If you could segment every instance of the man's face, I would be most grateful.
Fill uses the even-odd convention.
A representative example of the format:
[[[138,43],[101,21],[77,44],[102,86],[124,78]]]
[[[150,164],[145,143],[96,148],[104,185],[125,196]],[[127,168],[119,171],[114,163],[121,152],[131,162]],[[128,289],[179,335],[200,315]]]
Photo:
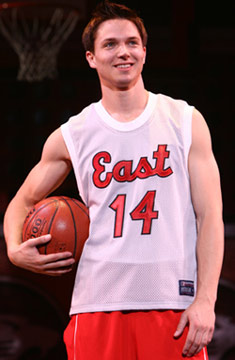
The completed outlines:
[[[141,75],[146,54],[146,49],[143,45],[140,35],[137,28],[133,22],[123,19],[112,19],[104,22],[100,25],[97,31],[94,47],[94,53],[88,52],[86,53],[86,57],[91,67],[97,70],[101,84],[112,89],[127,90],[136,84]]]

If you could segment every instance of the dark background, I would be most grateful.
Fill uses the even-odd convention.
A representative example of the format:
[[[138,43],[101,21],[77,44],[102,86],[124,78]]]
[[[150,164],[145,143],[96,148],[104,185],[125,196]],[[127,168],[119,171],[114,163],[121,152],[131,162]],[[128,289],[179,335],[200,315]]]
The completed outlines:
[[[220,171],[224,205],[224,217],[226,233],[225,246],[225,256],[221,279],[217,312],[224,319],[218,327],[224,346],[211,349],[211,359],[235,359],[233,351],[234,340],[230,343],[226,336],[234,330],[234,311],[231,306],[234,301],[235,273],[235,235],[234,184],[235,180],[234,163],[234,150],[235,90],[234,86],[235,24],[235,1],[219,2],[195,0],[187,0],[141,1],[127,0],[119,2],[135,9],[144,20],[148,33],[147,60],[143,73],[144,81],[147,89],[156,93],[163,93],[172,97],[185,100],[196,107],[205,117],[211,132],[214,152]],[[92,10],[99,1],[93,0],[67,0],[83,10],[82,18],[69,38],[63,46],[58,57],[58,75],[56,79],[30,83],[16,80],[19,66],[18,57],[6,39],[0,33],[0,95],[1,99],[0,138],[1,171],[0,184],[0,215],[2,220],[6,207],[29,171],[39,161],[43,144],[49,134],[72,115],[77,113],[90,103],[100,99],[100,90],[96,72],[89,68],[85,60],[81,39],[82,30],[88,21]],[[7,259],[3,234],[1,234],[0,245],[0,290],[4,295],[0,301],[2,315],[0,315],[0,359],[65,359],[64,348],[61,341],[61,334],[68,321],[68,312],[73,280],[75,272],[58,279],[50,278],[26,272],[13,266]],[[78,198],[73,172],[56,193]],[[42,333],[47,341],[36,343],[28,336],[26,340],[19,336],[26,327],[29,335],[36,332],[39,339]],[[30,312],[22,310],[30,307],[32,303],[37,307]],[[19,337],[21,342],[21,347],[14,345]],[[16,353],[9,353],[9,343]],[[228,325],[227,318],[232,319]],[[49,339],[54,339],[50,345]],[[25,321],[27,317],[27,327]]]

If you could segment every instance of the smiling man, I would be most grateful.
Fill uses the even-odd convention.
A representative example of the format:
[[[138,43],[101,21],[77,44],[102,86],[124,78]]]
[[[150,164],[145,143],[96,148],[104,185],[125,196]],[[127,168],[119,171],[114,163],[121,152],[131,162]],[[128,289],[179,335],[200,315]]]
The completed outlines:
[[[223,234],[222,205],[219,173],[212,151],[209,130],[201,114],[182,100],[176,100],[161,94],[153,94],[145,89],[142,74],[146,53],[147,34],[142,21],[135,12],[122,5],[105,2],[98,6],[83,33],[83,42],[90,67],[97,70],[103,95],[100,101],[90,105],[59,128],[46,141],[40,162],[34,167],[10,204],[5,215],[4,228],[9,257],[14,264],[29,270],[54,276],[65,274],[74,262],[70,253],[40,255],[36,247],[51,240],[49,235],[22,243],[21,236],[23,221],[30,207],[49,194],[60,185],[73,166],[81,198],[89,209],[90,219],[90,231],[77,270],[70,312],[71,320],[64,335],[69,360],[122,360],[178,360],[186,356],[195,359],[207,360],[206,346],[212,338],[215,319],[214,308],[223,254]]]
[[[101,24],[98,29],[94,52],[90,51],[85,52],[87,59],[91,67],[97,69],[102,89],[107,88],[111,90],[118,89],[127,90],[133,87],[143,88],[142,79],[140,75],[142,71],[145,60],[146,49],[143,45],[139,32],[134,23],[124,19],[108,20]]]

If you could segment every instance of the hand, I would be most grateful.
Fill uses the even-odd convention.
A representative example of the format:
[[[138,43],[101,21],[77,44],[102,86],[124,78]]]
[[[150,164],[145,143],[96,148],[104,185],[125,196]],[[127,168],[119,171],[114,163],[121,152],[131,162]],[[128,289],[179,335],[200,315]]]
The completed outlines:
[[[58,276],[71,271],[73,265],[75,261],[72,257],[72,252],[64,252],[51,254],[47,255],[43,255],[39,253],[37,246],[44,244],[51,240],[51,236],[52,235],[48,234],[34,239],[30,239],[22,243],[13,249],[9,250],[8,254],[10,259],[12,263],[27,270],[38,273],[43,274],[54,276]]]
[[[186,326],[189,325],[189,329],[185,344],[182,352],[183,356],[190,357],[195,355],[201,351],[203,347],[207,346],[212,339],[214,330],[215,322],[215,317],[214,308],[205,301],[199,300],[195,300],[193,304],[188,307],[183,313],[180,320],[176,331],[174,337],[176,338],[181,336]]]

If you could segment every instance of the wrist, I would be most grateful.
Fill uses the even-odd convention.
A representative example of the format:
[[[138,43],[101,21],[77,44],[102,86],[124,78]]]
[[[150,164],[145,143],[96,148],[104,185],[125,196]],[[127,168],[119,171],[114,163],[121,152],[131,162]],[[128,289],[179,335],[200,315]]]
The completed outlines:
[[[10,244],[12,245],[8,245],[7,248],[7,254],[10,261],[14,264],[15,262],[16,254],[20,244]]]
[[[215,306],[215,305],[217,298],[213,293],[213,295],[211,294],[197,294],[194,301],[200,303],[198,302],[206,304],[209,306],[214,308]]]

